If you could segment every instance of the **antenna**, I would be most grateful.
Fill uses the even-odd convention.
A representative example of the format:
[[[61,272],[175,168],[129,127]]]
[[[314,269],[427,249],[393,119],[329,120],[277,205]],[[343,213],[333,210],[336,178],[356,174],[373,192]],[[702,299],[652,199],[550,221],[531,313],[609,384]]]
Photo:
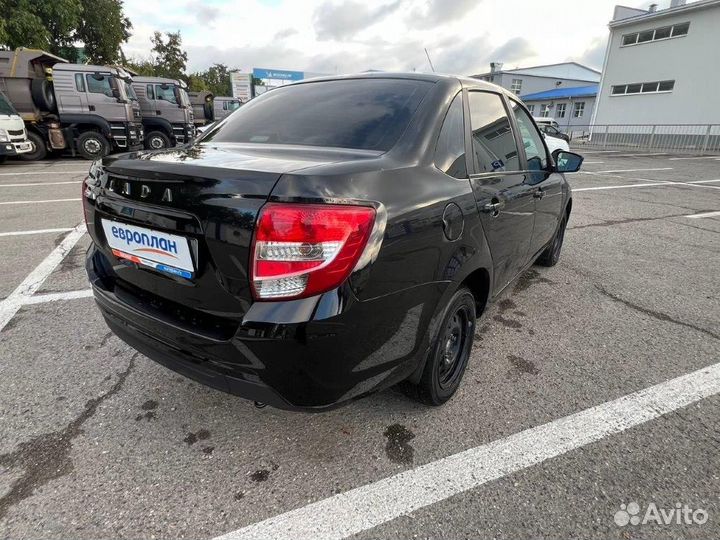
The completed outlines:
[[[434,67],[430,58],[427,48],[424,48],[428,61],[433,72],[434,74],[435,70]]]

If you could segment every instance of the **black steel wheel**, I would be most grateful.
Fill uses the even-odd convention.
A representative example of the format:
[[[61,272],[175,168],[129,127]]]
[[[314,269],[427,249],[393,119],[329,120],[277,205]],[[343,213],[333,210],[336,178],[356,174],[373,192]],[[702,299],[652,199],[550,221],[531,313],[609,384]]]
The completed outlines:
[[[450,399],[458,389],[466,368],[472,347],[476,323],[476,306],[474,297],[470,290],[463,286],[452,296],[447,306],[420,381],[417,387],[419,400],[427,404],[436,406],[444,403]]]
[[[559,260],[564,240],[564,237],[567,223],[567,219],[564,215],[554,236],[552,241],[536,261],[538,265],[549,267],[555,266]]]

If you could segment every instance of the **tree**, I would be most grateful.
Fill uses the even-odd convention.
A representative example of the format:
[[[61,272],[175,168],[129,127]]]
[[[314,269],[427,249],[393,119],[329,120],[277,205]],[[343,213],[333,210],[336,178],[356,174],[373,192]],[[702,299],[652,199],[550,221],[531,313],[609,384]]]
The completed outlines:
[[[165,34],[167,41],[164,40],[161,32],[156,31],[151,41],[153,44],[152,52],[154,56],[154,62],[156,75],[176,79],[184,79],[187,60],[187,54],[182,48],[182,39],[179,31],[174,33],[170,32]]]
[[[213,65],[205,71],[195,73],[190,76],[190,80],[192,83],[191,90],[196,91],[207,90],[218,96],[226,96],[231,94],[231,84],[230,75],[231,71],[226,65],[218,63]]]
[[[124,16],[121,0],[0,0],[0,43],[11,49],[22,47],[39,48],[64,57],[72,61],[78,61],[78,52],[75,44],[79,41],[83,41],[85,53],[91,62],[100,63],[116,63],[120,56],[120,44],[129,40],[131,25],[129,19]]]
[[[83,16],[82,21],[75,36],[85,44],[84,51],[91,63],[100,64],[115,64],[120,60],[121,54],[120,45],[130,39],[132,24],[124,14],[121,0],[81,0],[83,7]]]

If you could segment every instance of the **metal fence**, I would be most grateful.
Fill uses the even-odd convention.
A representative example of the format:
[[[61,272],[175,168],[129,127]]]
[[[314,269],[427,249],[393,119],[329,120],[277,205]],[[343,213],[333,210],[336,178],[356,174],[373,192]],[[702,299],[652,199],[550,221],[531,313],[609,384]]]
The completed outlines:
[[[673,153],[707,154],[720,153],[720,124],[653,125],[595,125],[589,126],[569,126],[565,131],[570,137],[570,147],[579,151],[583,148],[604,150],[653,151]]]

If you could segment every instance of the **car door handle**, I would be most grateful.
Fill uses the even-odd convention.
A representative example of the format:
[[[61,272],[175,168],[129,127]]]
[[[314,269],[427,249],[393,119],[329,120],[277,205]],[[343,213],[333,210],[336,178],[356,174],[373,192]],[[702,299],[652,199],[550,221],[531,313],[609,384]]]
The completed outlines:
[[[533,194],[533,197],[537,199],[541,199],[544,197],[545,193],[543,189],[542,188],[538,188]]]
[[[493,217],[498,215],[500,211],[504,206],[504,202],[497,201],[495,198],[494,202],[486,203],[482,208],[483,212],[489,213],[493,215]]]

